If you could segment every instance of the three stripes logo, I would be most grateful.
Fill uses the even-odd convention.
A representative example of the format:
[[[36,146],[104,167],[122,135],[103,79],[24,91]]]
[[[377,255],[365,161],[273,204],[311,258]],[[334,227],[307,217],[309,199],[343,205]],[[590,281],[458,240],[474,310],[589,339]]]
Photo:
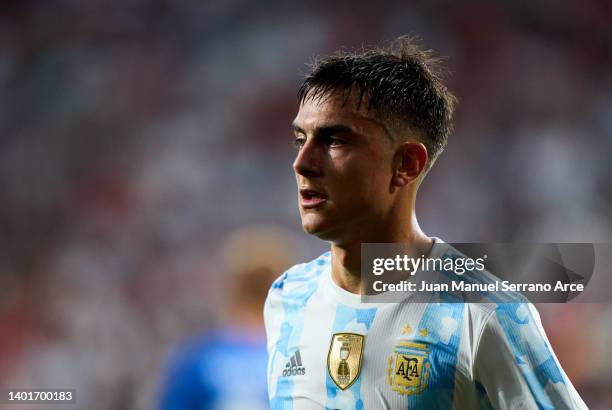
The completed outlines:
[[[291,358],[286,364],[282,374],[283,377],[301,375],[305,375],[305,367],[303,366],[299,349],[291,356]]]

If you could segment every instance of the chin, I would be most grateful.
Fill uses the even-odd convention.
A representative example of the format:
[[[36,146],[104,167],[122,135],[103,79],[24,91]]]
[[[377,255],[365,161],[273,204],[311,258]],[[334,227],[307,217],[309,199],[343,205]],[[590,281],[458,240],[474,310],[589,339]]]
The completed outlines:
[[[302,227],[305,232],[311,235],[317,236],[321,233],[319,232],[324,231],[319,224],[309,223],[311,222],[306,222],[302,221]]]
[[[338,237],[337,229],[336,229],[328,222],[330,221],[325,221],[320,218],[313,217],[313,215],[308,215],[302,218],[302,227],[305,232],[318,238],[325,241],[334,242]]]
[[[307,214],[302,216],[302,227],[305,232],[311,235],[319,237],[326,232],[329,228],[328,223],[319,215]]]

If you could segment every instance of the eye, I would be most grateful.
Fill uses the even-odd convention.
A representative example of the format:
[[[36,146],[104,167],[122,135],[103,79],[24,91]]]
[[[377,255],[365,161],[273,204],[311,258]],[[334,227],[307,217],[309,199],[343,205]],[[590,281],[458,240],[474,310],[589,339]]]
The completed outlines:
[[[335,147],[340,146],[345,144],[345,140],[341,138],[334,136],[328,136],[326,139],[325,143],[329,146],[331,147]]]
[[[296,136],[293,143],[295,147],[299,149],[300,148],[305,144],[306,140],[306,138],[302,136]]]

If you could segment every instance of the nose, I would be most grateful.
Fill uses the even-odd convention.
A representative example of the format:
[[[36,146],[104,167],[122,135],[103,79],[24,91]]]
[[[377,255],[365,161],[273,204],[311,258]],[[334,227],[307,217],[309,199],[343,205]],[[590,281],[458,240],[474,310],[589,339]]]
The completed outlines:
[[[312,139],[309,139],[299,150],[293,164],[293,168],[296,174],[306,177],[311,177],[320,176],[322,172],[322,161],[320,149]]]

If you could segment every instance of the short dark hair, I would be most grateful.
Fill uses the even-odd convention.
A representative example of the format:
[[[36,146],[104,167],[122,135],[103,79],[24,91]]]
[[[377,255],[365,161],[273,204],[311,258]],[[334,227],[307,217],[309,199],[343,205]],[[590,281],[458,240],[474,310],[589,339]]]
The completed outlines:
[[[441,75],[437,68],[439,61],[433,57],[431,51],[421,49],[414,38],[404,36],[395,40],[385,48],[377,48],[365,49],[360,52],[341,52],[318,60],[313,63],[311,71],[304,79],[298,91],[298,100],[300,104],[311,98],[319,98],[338,91],[344,92],[345,103],[353,91],[358,93],[358,107],[366,98],[368,110],[372,110],[380,116],[382,120],[402,129],[408,128],[417,134],[422,143],[427,147],[429,159],[426,171],[446,145],[448,136],[452,130],[452,118],[456,99],[441,81]]]

